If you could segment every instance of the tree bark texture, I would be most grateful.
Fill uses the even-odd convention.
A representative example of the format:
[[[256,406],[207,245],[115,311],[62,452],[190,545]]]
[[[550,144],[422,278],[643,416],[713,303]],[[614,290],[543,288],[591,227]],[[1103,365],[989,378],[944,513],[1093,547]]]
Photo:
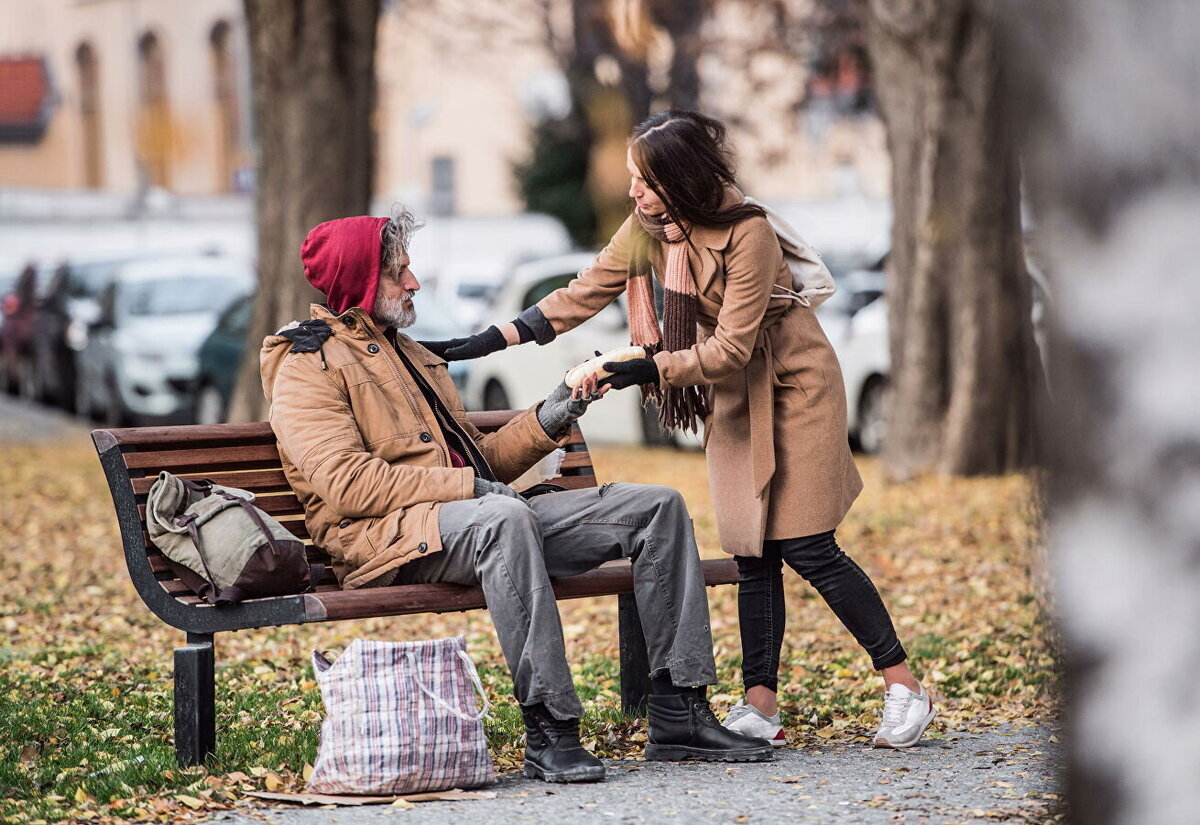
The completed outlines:
[[[262,339],[290,320],[308,318],[308,305],[322,297],[305,282],[298,248],[309,229],[325,220],[367,213],[372,189],[375,155],[372,119],[376,94],[374,62],[379,0],[245,0],[252,66],[253,101],[258,152],[256,193],[259,285],[242,364],[230,412],[231,421],[259,420],[266,414],[257,358]]]
[[[1072,821],[1092,825],[1196,822],[1200,805],[1200,695],[1195,668],[1200,649],[1200,476],[1200,282],[1195,261],[1200,260],[1200,61],[1200,8],[1191,0],[1138,5],[1116,0],[1021,0],[1004,9],[1006,54],[1018,68],[1016,120],[1023,128],[1023,157],[1041,254],[1045,256],[1053,295],[1048,369],[1052,398],[1048,428],[1049,508],[1058,612],[1066,652],[1069,804]]]
[[[628,178],[624,171],[625,143],[634,124],[648,116],[652,101],[645,52],[623,49],[616,38],[609,0],[572,0],[573,47],[565,62],[565,71],[572,98],[572,116],[580,122],[580,127],[590,138],[588,186],[597,220],[597,244],[604,244],[628,215]],[[604,82],[597,74],[597,64],[602,58],[614,61],[621,75],[615,82]]]
[[[893,242],[888,263],[891,376],[885,460],[890,475],[899,481],[928,471],[957,475],[993,474],[1026,467],[1033,457],[1034,393],[1040,369],[1031,328],[1031,291],[1025,266],[1020,220],[1019,166],[1011,133],[1001,118],[1001,76],[994,23],[987,0],[865,0],[868,48],[893,164]]]

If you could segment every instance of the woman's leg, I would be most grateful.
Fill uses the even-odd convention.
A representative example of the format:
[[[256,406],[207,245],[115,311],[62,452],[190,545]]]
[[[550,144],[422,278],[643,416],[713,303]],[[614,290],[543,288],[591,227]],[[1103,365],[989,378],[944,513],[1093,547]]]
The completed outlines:
[[[905,652],[896,634],[888,612],[877,590],[867,575],[838,546],[833,531],[812,536],[778,541],[782,559],[814,587],[871,658],[874,667],[882,672],[886,684],[900,683],[915,691],[920,687],[907,665]]]
[[[753,706],[768,716],[773,716],[777,712],[776,697],[778,685],[778,670],[786,617],[782,577],[782,562],[778,542],[765,541],[761,557],[737,557],[739,576],[738,605],[743,657],[743,681],[746,691],[746,703]]]

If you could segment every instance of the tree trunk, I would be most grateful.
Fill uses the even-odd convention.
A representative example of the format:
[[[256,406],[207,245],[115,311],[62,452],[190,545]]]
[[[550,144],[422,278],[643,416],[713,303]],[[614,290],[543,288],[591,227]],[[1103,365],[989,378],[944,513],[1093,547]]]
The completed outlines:
[[[701,85],[699,70],[699,61],[703,50],[702,27],[711,10],[711,0],[658,0],[651,4],[651,12],[654,22],[669,34],[672,45],[672,55],[668,75],[668,87],[665,91],[669,104],[673,108],[696,110],[700,109]]]
[[[1000,120],[1000,77],[995,28],[984,0],[866,0],[868,47],[893,163],[893,212],[892,247],[888,263],[891,376],[885,461],[891,477],[901,480],[929,471],[958,475],[993,474],[1021,468],[1032,460],[1034,395],[1040,372],[1031,326],[1031,290],[1025,266],[1020,222],[1019,169],[1012,138]]]
[[[572,116],[578,119],[581,130],[589,136],[588,188],[596,217],[597,229],[596,244],[605,244],[629,213],[628,177],[625,171],[625,145],[633,126],[649,114],[651,94],[644,55],[625,54],[614,36],[610,4],[604,0],[571,0],[573,47],[566,61],[566,75],[571,91],[573,106]],[[597,76],[597,64],[602,58],[619,68],[620,78],[601,78]]]
[[[1195,99],[1200,83],[1200,8],[1191,0],[1139,5],[1117,0],[1022,0],[1005,9],[1011,64],[1022,70],[1018,113],[1027,127],[1024,160],[1038,231],[1038,252],[1046,256],[1053,300],[1049,370],[1053,396],[1049,432],[1049,510],[1059,618],[1065,644],[1068,710],[1068,795],[1072,821],[1094,825],[1195,822],[1200,804],[1200,719],[1195,664],[1200,645],[1200,386],[1199,282],[1195,263],[1200,257],[1200,110]]]
[[[257,175],[258,292],[247,339],[247,346],[230,411],[231,421],[259,420],[266,414],[257,358],[262,338],[290,320],[308,318],[308,305],[322,297],[306,283],[298,255],[303,236],[316,224],[335,218],[367,213],[373,184],[375,149],[371,119],[375,100],[374,59],[379,0],[245,0],[253,76],[253,101],[258,152]]]

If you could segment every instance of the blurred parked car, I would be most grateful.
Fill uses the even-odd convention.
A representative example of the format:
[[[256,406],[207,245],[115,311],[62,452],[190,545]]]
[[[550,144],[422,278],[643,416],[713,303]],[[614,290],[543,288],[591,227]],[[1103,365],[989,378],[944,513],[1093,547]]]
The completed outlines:
[[[253,289],[254,275],[252,267],[241,259],[211,256],[179,256],[132,260],[118,266],[110,282],[100,294],[98,318],[89,326],[86,342],[79,353],[76,372],[77,409],[84,415],[100,412],[110,426],[121,426],[136,421],[179,417],[191,411],[191,390],[197,379],[199,346],[213,329],[218,315],[230,300]]]
[[[595,351],[604,352],[630,344],[625,295],[566,335],[544,346],[513,347],[476,361],[463,398],[469,409],[495,410],[528,407],[546,396],[570,368],[593,357]],[[699,439],[691,433],[668,436],[660,430],[654,408],[642,409],[639,392],[631,390],[610,393],[588,416],[586,427],[589,442],[608,443],[699,445]],[[528,262],[513,268],[489,312],[492,322],[506,321],[558,288],[566,285],[594,260],[594,253],[576,253]]]
[[[253,302],[253,295],[244,295],[234,300],[219,317],[214,328],[199,348],[198,371],[192,390],[191,407],[193,421],[200,424],[215,424],[225,421],[244,352]],[[417,299],[417,322],[403,332],[416,339],[439,340],[463,336],[468,332],[454,320],[450,314],[430,297],[422,296]],[[451,377],[461,393],[465,388],[470,362],[460,361],[448,364]]]
[[[852,290],[839,282],[839,291],[817,310],[817,315],[841,365],[847,398],[847,425],[852,444],[865,453],[874,454],[881,450],[885,433],[884,404],[890,360],[886,300],[879,294],[867,302],[863,297],[855,297]],[[851,312],[853,306],[861,307]]]
[[[43,283],[46,275],[44,270],[31,261],[17,275],[13,285],[0,300],[0,311],[5,321],[0,329],[0,382],[6,392],[15,392],[23,398],[34,399],[36,392],[32,342],[38,301],[38,285]]]
[[[885,256],[869,268],[846,271],[840,275],[835,271],[838,290],[816,312],[841,364],[847,393],[848,429],[852,441],[863,453],[874,454],[882,450],[886,432],[884,411],[890,370],[888,304],[885,294]],[[1027,270],[1031,280],[1031,317],[1035,342],[1044,364],[1046,306],[1049,298],[1045,276],[1031,256],[1027,261]]]
[[[127,257],[96,260],[72,261],[58,266],[50,276],[44,295],[38,303],[37,318],[33,335],[33,355],[36,393],[39,400],[74,410],[77,399],[76,386],[76,368],[77,354],[87,342],[88,327],[100,316],[99,296],[112,279],[120,266],[133,258]]]
[[[3,349],[4,335],[3,330],[7,316],[6,308],[9,304],[9,296],[13,294],[16,287],[22,271],[20,267],[7,267],[0,270],[0,392],[5,392],[9,390],[8,381],[8,373]]]

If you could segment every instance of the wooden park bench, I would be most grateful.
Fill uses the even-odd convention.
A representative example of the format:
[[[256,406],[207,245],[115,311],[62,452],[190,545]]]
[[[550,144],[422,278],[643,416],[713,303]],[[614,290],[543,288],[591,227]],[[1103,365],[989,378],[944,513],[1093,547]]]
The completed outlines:
[[[161,470],[254,491],[258,505],[308,544],[309,562],[329,563],[324,550],[312,545],[303,521],[303,509],[284,476],[273,433],[267,423],[205,425],[94,430],[92,436],[114,500],[129,574],[141,598],[157,617],[186,633],[186,644],[174,651],[174,700],[176,753],[181,765],[200,764],[215,748],[214,633],[256,628],[399,615],[462,611],[487,607],[481,588],[439,583],[341,590],[329,569],[313,593],[252,600],[217,608],[203,603],[176,577],[158,549],[150,541],[144,520],[147,493]],[[630,562],[622,560],[553,583],[557,600],[615,594],[618,598],[621,703],[626,713],[642,713],[648,688],[648,658],[632,589]],[[571,489],[592,487],[598,484],[586,442],[579,427],[575,426],[558,476],[548,480]],[[703,561],[706,585],[736,583],[737,569],[733,559]],[[495,431],[520,411],[470,413],[471,421],[483,432]]]

